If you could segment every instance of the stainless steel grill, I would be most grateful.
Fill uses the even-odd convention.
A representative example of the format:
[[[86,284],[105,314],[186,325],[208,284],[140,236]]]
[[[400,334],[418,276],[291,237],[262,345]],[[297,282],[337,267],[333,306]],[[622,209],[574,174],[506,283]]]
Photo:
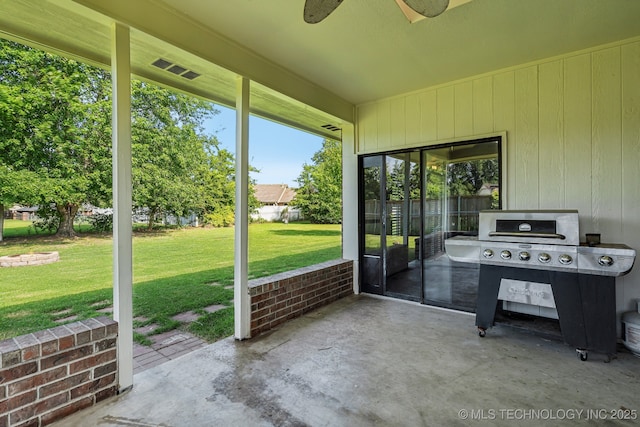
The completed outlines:
[[[585,243],[580,244],[579,223],[578,210],[532,211],[481,211],[479,217],[479,231],[477,237],[460,236],[449,239],[445,242],[446,251],[453,261],[472,262],[491,265],[551,270],[575,271],[579,273],[619,277],[629,272],[633,266],[636,254],[634,249],[622,244],[600,244],[596,246],[589,246]]]
[[[493,325],[498,300],[502,301],[504,310],[558,319],[565,341],[575,346],[581,359],[586,361],[588,349],[610,355],[615,353],[616,338],[615,309],[615,277],[626,274],[632,269],[635,259],[635,250],[623,244],[604,244],[588,245],[580,242],[578,210],[551,210],[545,211],[481,211],[479,217],[478,237],[454,237],[445,242],[446,251],[453,261],[480,263],[476,320],[480,336],[484,337],[487,329]]]

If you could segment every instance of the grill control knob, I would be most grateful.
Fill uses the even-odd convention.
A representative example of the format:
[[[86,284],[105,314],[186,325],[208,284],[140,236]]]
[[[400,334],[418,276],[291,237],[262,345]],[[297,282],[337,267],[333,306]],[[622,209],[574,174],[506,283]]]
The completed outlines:
[[[598,261],[599,265],[606,267],[609,267],[613,265],[614,261],[612,257],[606,255],[604,256],[599,257]]]
[[[511,253],[511,252],[507,250],[503,250],[500,255],[502,259],[507,260],[511,259],[512,254]]]
[[[562,254],[564,255],[560,255],[558,259],[561,264],[566,265],[571,264],[573,260],[571,256],[567,254]]]
[[[547,253],[540,253],[538,257],[538,260],[543,263],[547,263],[551,261],[551,256]]]
[[[483,256],[486,258],[492,258],[494,255],[494,251],[491,249],[485,249],[483,252]]]
[[[529,261],[531,257],[529,252],[525,251],[523,251],[519,253],[519,259],[523,261]]]

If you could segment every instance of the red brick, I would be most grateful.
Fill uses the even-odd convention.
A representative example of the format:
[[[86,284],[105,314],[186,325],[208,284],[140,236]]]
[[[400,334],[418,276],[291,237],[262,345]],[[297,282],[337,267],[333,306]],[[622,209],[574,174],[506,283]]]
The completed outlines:
[[[10,414],[10,421],[12,424],[16,424],[32,418],[54,409],[59,406],[67,402],[68,402],[68,393],[64,393],[51,397],[45,400],[41,400],[35,403]]]
[[[21,351],[22,361],[26,361],[35,359],[40,357],[40,343],[36,337],[32,334],[27,334],[21,336],[15,337],[15,341]]]
[[[116,379],[115,372],[109,375],[92,381],[75,388],[71,389],[71,398],[72,400],[82,396],[95,393],[97,391],[115,383]]]
[[[16,350],[7,352],[2,352],[0,355],[1,356],[0,361],[0,367],[7,368],[22,363],[22,355],[21,350],[17,349]]]
[[[117,321],[116,323],[114,320],[112,323],[107,324],[106,329],[107,336],[117,336],[118,334],[118,330],[119,330]]]
[[[110,373],[115,372],[117,369],[117,361],[116,363],[115,361],[108,364],[97,367],[94,369],[94,373],[93,377],[98,378]]]
[[[6,383],[26,376],[35,373],[38,369],[37,363],[35,361],[5,369],[0,370],[0,384]]]
[[[37,394],[35,390],[31,390],[27,392],[20,395],[15,396],[8,399],[0,402],[0,414],[9,412],[15,409],[23,406],[35,401],[37,397]]]
[[[67,377],[60,380],[44,386],[40,388],[39,393],[40,399],[47,397],[62,391],[69,390],[83,383],[91,380],[90,372],[84,372],[79,374]]]
[[[91,341],[91,329],[87,326],[81,322],[76,322],[65,325],[75,337],[75,345],[78,346],[85,344]]]
[[[85,357],[93,353],[93,348],[90,344],[86,346],[74,349],[64,352],[53,355],[46,358],[41,359],[41,369],[46,369],[63,364]]]
[[[48,330],[54,335],[55,335],[58,340],[58,347],[59,351],[62,351],[71,348],[75,346],[75,342],[74,335],[70,330],[63,325],[56,327]]]
[[[46,356],[50,355],[58,351],[58,341],[56,337],[48,329],[43,331],[38,331],[33,334],[39,342],[41,347],[41,355]]]
[[[287,292],[280,295],[275,298],[275,303],[279,303],[280,302],[285,301],[291,298],[292,296],[291,292]]]
[[[287,301],[283,301],[276,304],[272,307],[272,311],[278,312],[287,306]]]
[[[255,311],[257,312],[252,313],[252,318],[259,319],[264,317],[268,315],[270,311],[270,310],[268,307],[261,310]]]
[[[253,304],[254,303],[258,303],[266,299],[267,298],[267,294],[265,293],[261,293],[261,294],[253,296],[251,300]]]
[[[115,385],[113,386],[108,388],[100,391],[95,394],[95,403],[98,403],[110,397],[116,396],[117,392],[117,386]]]
[[[101,323],[98,320],[90,318],[82,321],[82,323],[91,329],[91,340],[96,341],[102,339],[106,337],[106,327]]]
[[[8,415],[4,414],[5,415],[0,415],[0,427],[8,427]]]
[[[116,346],[116,338],[106,338],[106,339],[96,342],[94,346],[95,352],[99,352],[104,351],[111,348],[115,348]]]
[[[20,349],[19,348],[19,347],[13,338],[8,338],[10,339],[1,340],[0,343],[0,353],[5,353],[12,352]]]
[[[54,369],[39,373],[39,374],[30,376],[22,380],[13,383],[7,386],[9,396],[15,395],[30,389],[34,389],[39,386],[46,384],[64,377],[67,373],[67,367],[65,366]]]
[[[274,304],[275,302],[275,298],[272,297],[272,298],[267,299],[257,304],[257,310],[261,310]]]
[[[69,367],[70,374],[76,374],[76,373],[90,369],[115,359],[116,355],[116,350],[114,349],[107,352],[102,353],[94,355],[95,356],[85,358],[75,362],[71,363]]]
[[[0,400],[4,399],[6,396],[7,395],[6,388],[5,386],[0,386]]]

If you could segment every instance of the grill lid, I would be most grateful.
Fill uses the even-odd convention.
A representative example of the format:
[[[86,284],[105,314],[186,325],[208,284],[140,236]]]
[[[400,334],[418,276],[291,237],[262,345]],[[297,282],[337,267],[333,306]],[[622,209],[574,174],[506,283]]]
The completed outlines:
[[[572,246],[579,246],[579,223],[577,210],[551,210],[545,211],[535,210],[486,210],[479,213],[479,240],[494,242],[532,243],[554,244]]]

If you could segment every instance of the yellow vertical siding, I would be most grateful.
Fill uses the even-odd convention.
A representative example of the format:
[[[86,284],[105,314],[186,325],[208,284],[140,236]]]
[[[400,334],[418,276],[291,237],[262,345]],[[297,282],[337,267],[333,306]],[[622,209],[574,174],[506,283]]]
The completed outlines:
[[[359,106],[358,125],[366,130],[359,133],[359,153],[370,153],[412,146],[423,146],[506,131],[508,148],[507,171],[507,209],[546,209],[557,208],[578,209],[581,215],[581,233],[600,232],[605,242],[624,242],[640,251],[640,39],[633,39],[595,48],[451,83],[401,96]],[[640,298],[640,268],[636,268],[630,275],[618,280],[618,311],[631,309],[633,299]]]

